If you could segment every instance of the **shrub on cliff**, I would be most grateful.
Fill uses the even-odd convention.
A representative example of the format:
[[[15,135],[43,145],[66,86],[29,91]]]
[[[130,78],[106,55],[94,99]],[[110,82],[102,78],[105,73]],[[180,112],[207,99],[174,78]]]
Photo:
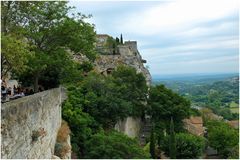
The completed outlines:
[[[83,158],[98,159],[98,158],[105,159],[143,159],[150,158],[150,155],[141,148],[138,142],[134,139],[130,138],[123,134],[115,131],[109,131],[111,132],[100,133],[93,135],[90,140],[87,141],[86,146],[86,150],[85,157]]]

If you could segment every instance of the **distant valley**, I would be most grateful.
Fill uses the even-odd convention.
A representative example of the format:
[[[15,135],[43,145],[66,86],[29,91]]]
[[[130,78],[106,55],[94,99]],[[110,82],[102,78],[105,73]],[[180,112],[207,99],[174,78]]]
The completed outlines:
[[[158,76],[153,77],[153,85],[159,84],[163,84],[167,87],[178,93],[191,101],[193,107],[206,107],[211,109],[217,114],[224,117],[226,119],[230,120],[238,118],[239,108],[238,100],[239,94],[239,80],[238,73],[231,74],[216,74],[212,75],[202,74],[186,75]]]

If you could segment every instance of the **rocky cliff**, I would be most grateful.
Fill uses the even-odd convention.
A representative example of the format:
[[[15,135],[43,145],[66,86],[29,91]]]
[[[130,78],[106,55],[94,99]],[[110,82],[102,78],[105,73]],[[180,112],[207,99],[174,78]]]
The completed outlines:
[[[149,72],[144,66],[143,64],[146,63],[146,60],[142,59],[142,58],[137,48],[137,42],[135,41],[126,41],[125,43],[117,46],[117,52],[116,54],[112,54],[110,53],[106,55],[100,55],[96,58],[95,65],[95,69],[99,72],[103,74],[109,74],[115,68],[119,65],[127,65],[132,67],[135,68],[138,73],[142,73],[145,77],[147,82],[147,86],[151,84],[151,76]]]

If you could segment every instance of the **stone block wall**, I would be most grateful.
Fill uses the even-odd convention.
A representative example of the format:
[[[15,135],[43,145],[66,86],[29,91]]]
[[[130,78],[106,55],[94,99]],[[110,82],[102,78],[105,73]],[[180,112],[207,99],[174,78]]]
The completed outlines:
[[[56,88],[18,99],[2,104],[1,111],[1,139],[2,143],[1,150],[1,158],[6,159],[51,159],[54,152],[54,148],[56,140],[58,130],[61,125],[61,103],[66,97],[64,89],[60,88]]]

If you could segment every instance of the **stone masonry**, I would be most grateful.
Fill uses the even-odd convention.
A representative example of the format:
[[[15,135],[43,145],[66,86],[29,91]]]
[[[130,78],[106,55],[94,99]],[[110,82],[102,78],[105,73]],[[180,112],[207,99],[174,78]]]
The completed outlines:
[[[61,88],[56,88],[25,97],[2,104],[1,111],[1,139],[2,143],[1,150],[1,158],[6,159],[51,159],[54,152],[54,148],[59,127],[61,126],[61,103],[66,97],[64,90]]]

